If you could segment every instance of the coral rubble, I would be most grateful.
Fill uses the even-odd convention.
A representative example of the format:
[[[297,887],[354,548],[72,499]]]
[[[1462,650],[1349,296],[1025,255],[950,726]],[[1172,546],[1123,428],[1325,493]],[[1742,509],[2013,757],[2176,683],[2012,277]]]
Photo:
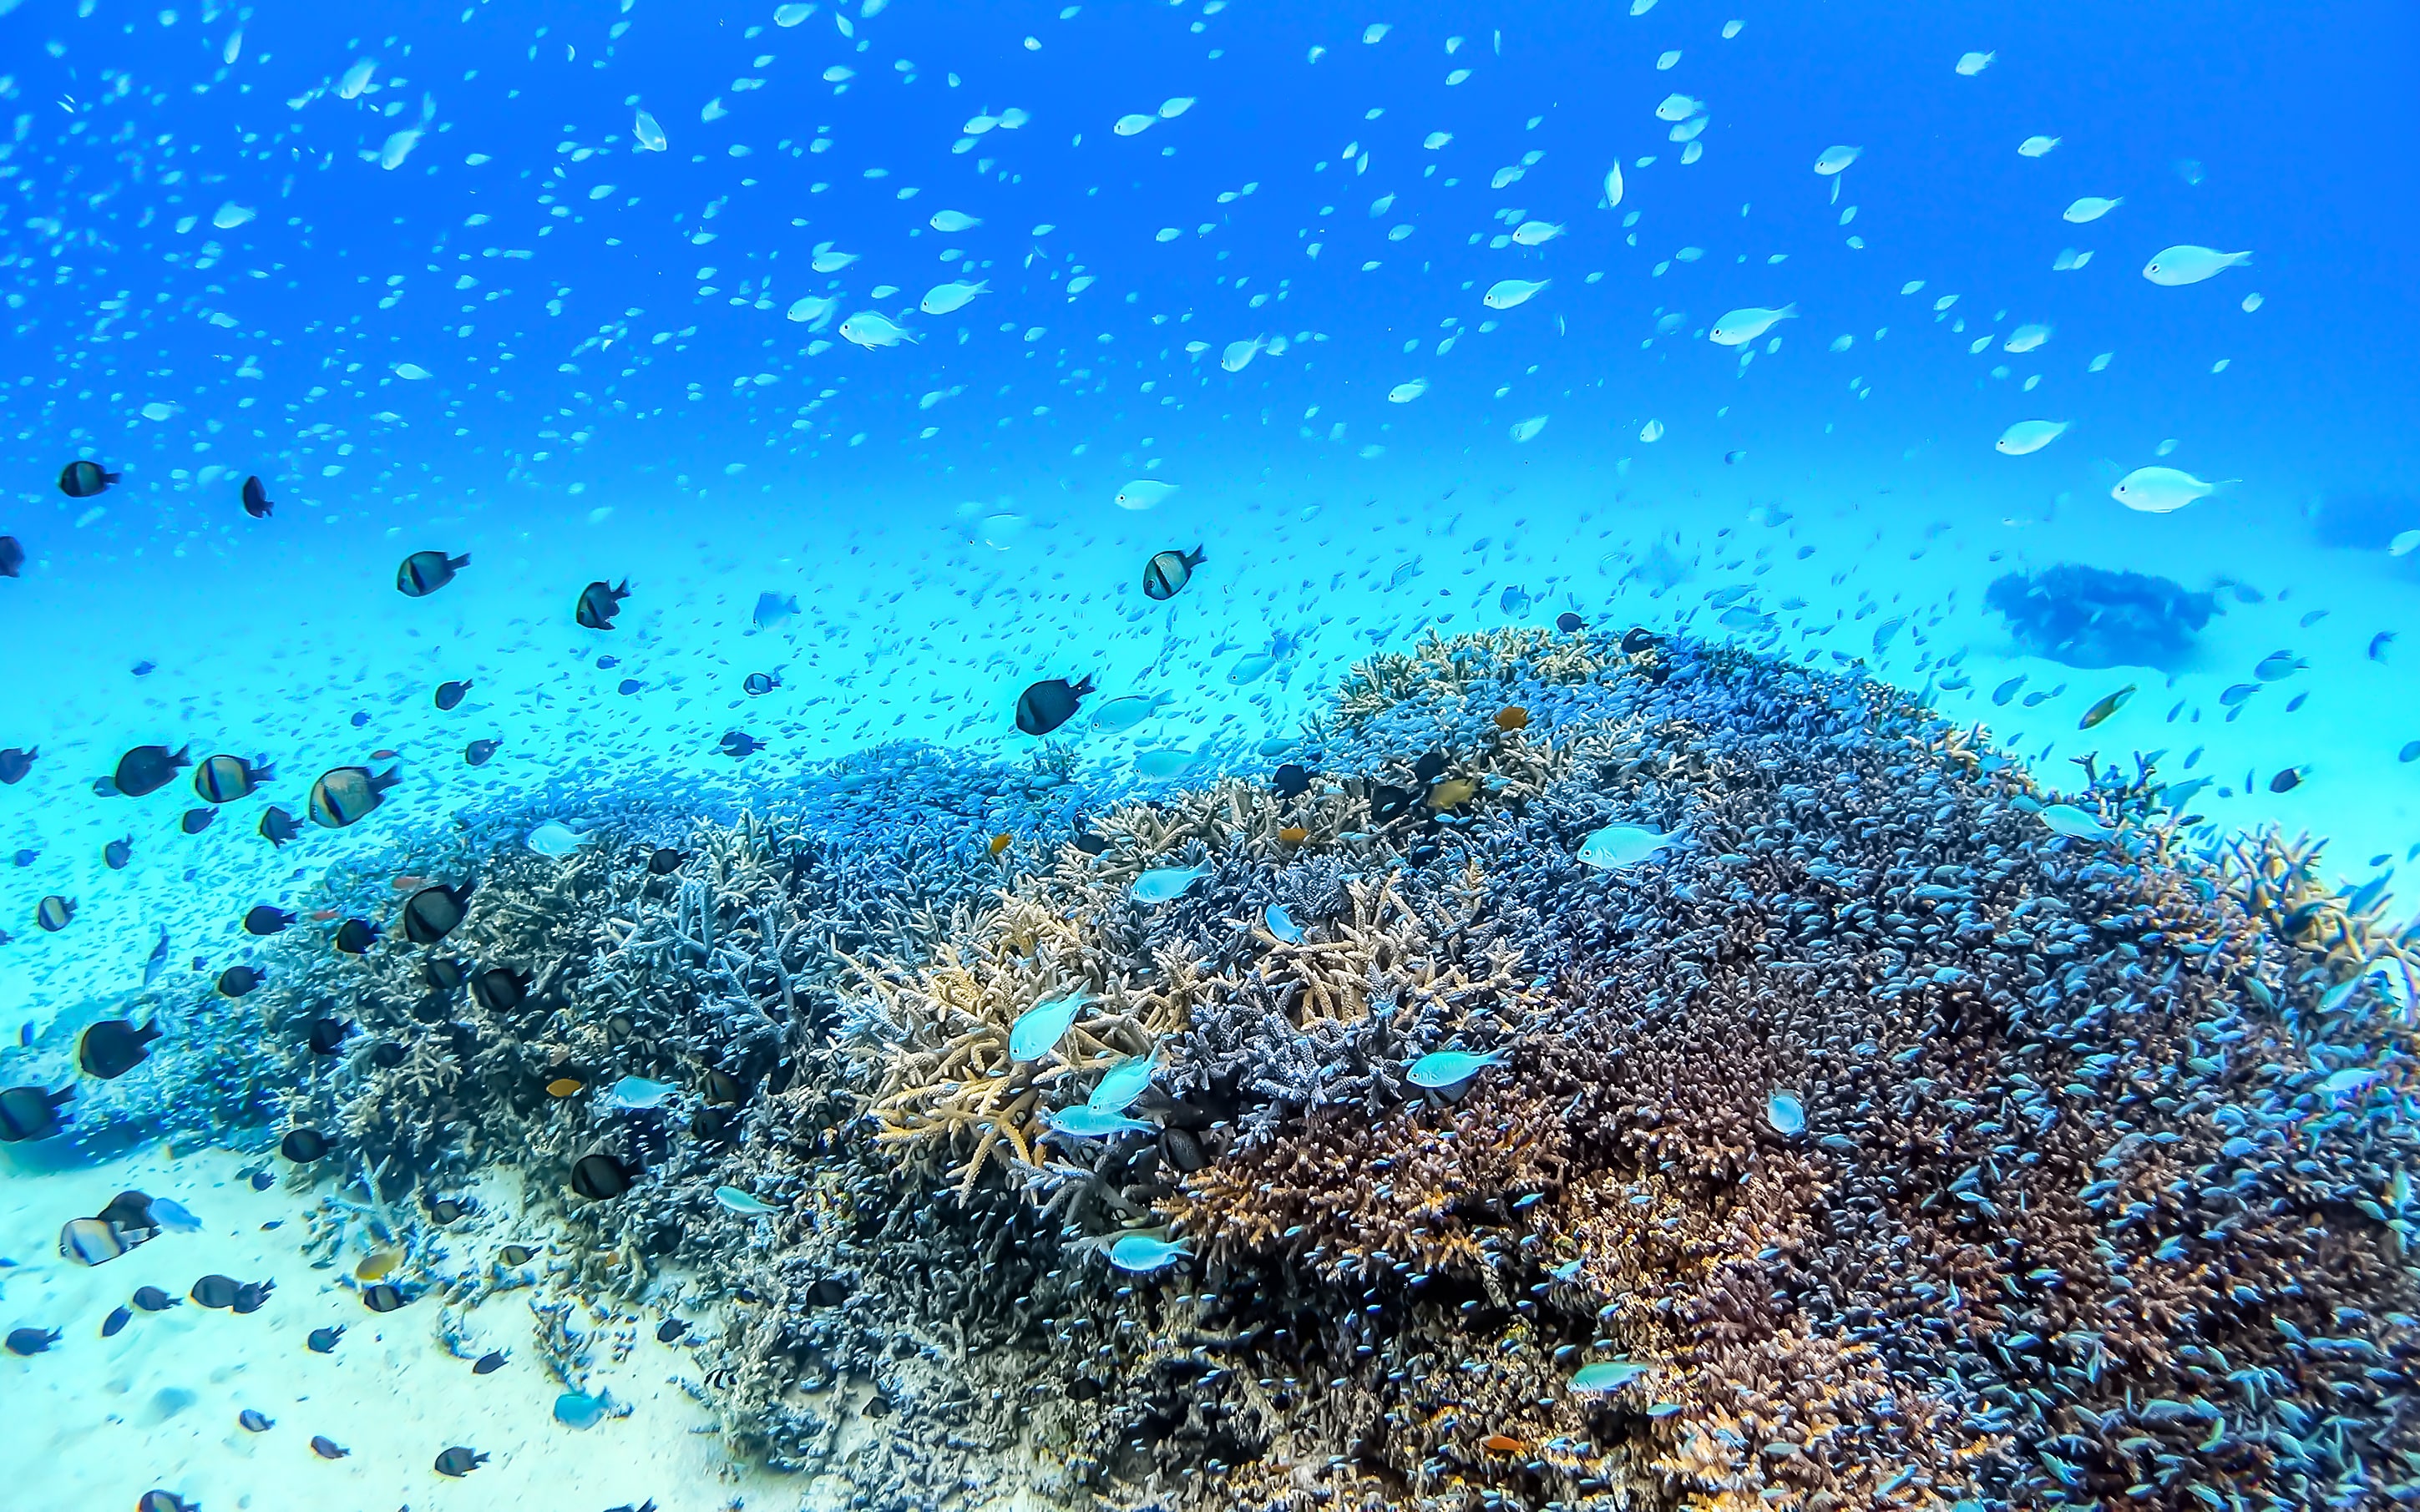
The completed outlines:
[[[696,1388],[723,1412],[735,1451],[845,1477],[867,1508],[1004,1504],[1208,1508],[2256,1508],[2386,1505],[2420,1496],[2410,1374],[2415,1354],[2408,950],[2375,895],[2331,892],[2313,847],[2258,835],[2201,855],[2180,833],[2149,767],[2100,768],[2064,795],[1890,690],[1720,648],[1520,630],[1437,642],[1358,668],[1304,752],[1308,790],[1241,777],[1100,806],[1055,763],[1020,775],[915,752],[782,814],[629,836],[559,862],[457,842],[413,863],[477,872],[466,921],[430,949],[282,959],[261,993],[209,1011],[296,1050],[249,1072],[262,1146],[298,1123],[328,1133],[340,1203],[410,1235],[406,1282],[454,1306],[529,1285],[543,1349],[567,1381],[643,1309],[712,1304]],[[501,1217],[445,1201],[498,1167],[520,1173],[565,1238],[527,1273],[487,1261]],[[1591,865],[1581,841],[1614,825],[1664,837],[1645,861]],[[601,1154],[628,1190],[582,1199],[566,1173]],[[304,1049],[306,1025],[337,1016],[361,1031],[331,1057]],[[1457,1084],[1410,1074],[1438,1051],[1485,1053]],[[2107,838],[2069,839],[2041,817],[2053,803],[2082,809]],[[1073,1015],[1047,1046],[1016,1032],[1043,1006]],[[668,875],[648,867],[659,841],[687,852]]]

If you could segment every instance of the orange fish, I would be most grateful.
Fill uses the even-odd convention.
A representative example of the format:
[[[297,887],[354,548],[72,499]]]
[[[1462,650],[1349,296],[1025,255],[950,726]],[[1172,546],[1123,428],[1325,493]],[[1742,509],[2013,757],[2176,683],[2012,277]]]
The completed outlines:
[[[1526,729],[1529,723],[1529,715],[1525,707],[1518,705],[1509,705],[1498,710],[1494,717],[1494,721],[1498,729],[1508,733]]]
[[[396,758],[398,754],[396,750],[389,748],[381,748],[371,752],[371,760],[388,760]]]
[[[392,886],[395,890],[401,891],[418,890],[430,885],[430,878],[417,875],[399,875],[393,880]]]
[[[1277,838],[1283,843],[1289,845],[1300,845],[1310,838],[1308,828],[1297,825],[1291,825],[1280,829]]]
[[[1005,852],[1013,842],[1013,835],[1008,832],[1001,832],[991,838],[987,847],[989,856],[997,856]]]
[[[342,910],[334,908],[325,908],[313,911],[310,917],[314,921],[324,921],[340,917]]]
[[[584,1083],[576,1078],[566,1076],[551,1081],[545,1088],[551,1096],[560,1099],[572,1097],[584,1088]]]
[[[1526,1453],[1530,1447],[1526,1442],[1498,1433],[1490,1435],[1481,1441],[1481,1449],[1492,1453],[1515,1454]]]

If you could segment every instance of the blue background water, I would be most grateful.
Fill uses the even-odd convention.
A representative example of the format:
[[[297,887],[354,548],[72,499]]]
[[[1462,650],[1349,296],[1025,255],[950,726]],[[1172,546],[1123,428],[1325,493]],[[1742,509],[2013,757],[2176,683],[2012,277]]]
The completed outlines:
[[[0,1007],[21,1021],[127,982],[160,929],[218,968],[245,906],[299,900],[327,860],[469,808],[513,801],[576,819],[634,792],[716,803],[792,788],[804,764],[897,737],[1023,748],[1007,711],[1028,681],[1094,671],[1104,692],[1169,701],[1129,733],[1069,727],[1080,758],[1114,768],[1156,747],[1247,764],[1373,646],[1559,612],[1724,634],[1705,595],[1736,587],[1775,621],[1747,639],[1830,666],[1856,658],[2037,756],[2205,747],[2214,820],[2334,831],[2350,878],[2420,841],[2403,746],[2419,646],[2367,650],[2408,620],[2413,569],[2384,548],[2420,519],[2412,479],[2413,19],[2394,5],[1963,8],[1445,7],[860,5],[778,26],[770,5],[389,7],[370,30],[341,8],[31,4],[0,17],[10,151],[0,184],[0,285],[8,296],[0,522],[31,558],[0,597],[10,664],[0,745],[41,748],[33,776],[0,794],[0,846],[39,854],[0,876]],[[2182,668],[2070,670],[2024,655],[1979,602],[1994,575],[2065,560],[2245,585]],[[139,802],[90,794],[123,748],[152,740],[272,758],[278,780],[188,838],[184,783]],[[407,779],[369,825],[271,854],[252,828],[264,801],[297,810],[313,774],[397,750]],[[2239,485],[2172,517],[2122,510],[2110,482],[2155,460]],[[870,351],[784,315],[809,295],[899,318],[920,341]],[[2179,241],[2256,253],[2250,266],[2179,289],[2139,276],[2151,253]],[[1726,309],[1796,302],[1749,363],[1701,333]],[[423,547],[472,553],[460,580],[421,601],[394,592],[396,562]],[[1139,594],[1150,552],[1202,543],[1210,563],[1171,606]],[[2311,664],[2225,722],[2217,695],[2281,648]],[[1707,101],[1703,161],[1683,164],[1655,105],[1675,90]],[[571,624],[582,583],[629,578],[636,596],[610,634]],[[126,471],[101,500],[63,499],[51,480],[79,454]],[[2001,429],[2028,417],[2074,423],[2034,456],[1995,454]],[[925,289],[961,276],[989,288],[954,316],[915,313]],[[2074,728],[2091,701],[2132,681],[2142,696],[2088,738]],[[1479,297],[1501,277],[1548,280],[1528,303],[1496,313]],[[1143,476],[1181,486],[1149,514],[1111,502]],[[750,612],[763,592],[799,596],[799,617],[759,630]],[[244,518],[235,490],[247,471],[268,482],[275,517]],[[37,898],[81,900],[68,933],[32,929]],[[1490,245],[1527,218],[1567,227],[1540,248]],[[668,151],[633,152],[633,100],[662,123]],[[1198,103],[1129,137],[1111,123],[1182,97]],[[427,111],[427,133],[392,171],[376,155]],[[1837,143],[1864,148],[1835,187],[1811,165]],[[2084,194],[2125,198],[2093,224],[2059,219]],[[715,749],[731,728],[769,745],[739,764]],[[465,675],[474,696],[442,715],[428,690]],[[334,86],[362,58],[375,87],[349,101]],[[1635,571],[1657,540],[1686,579]],[[2025,355],[2000,342],[2036,321],[2054,335]],[[106,870],[101,845],[130,833],[134,865]],[[1230,342],[1286,338],[1229,372]],[[969,120],[1015,108],[1032,118],[969,136]],[[779,669],[784,687],[751,701],[739,678]],[[1986,697],[2019,673],[2040,708]],[[821,242],[860,260],[814,272]]]

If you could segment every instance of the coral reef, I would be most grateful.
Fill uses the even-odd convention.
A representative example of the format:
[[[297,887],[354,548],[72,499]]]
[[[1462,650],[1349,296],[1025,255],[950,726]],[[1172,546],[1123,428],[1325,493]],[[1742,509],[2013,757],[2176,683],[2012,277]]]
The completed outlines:
[[[401,865],[476,885],[463,923],[439,945],[346,958],[280,940],[252,998],[181,1008],[278,1050],[144,1068],[155,1096],[191,1075],[216,1119],[251,1110],[260,1146],[304,1123],[330,1135],[320,1239],[399,1238],[399,1279],[449,1330],[468,1305],[527,1290],[535,1345],[569,1385],[650,1312],[702,1315],[695,1391],[722,1412],[734,1452],[845,1479],[860,1506],[1738,1509],[2382,1506],[2420,1496],[2412,1371],[2411,931],[2392,931],[2377,889],[2330,889],[2315,845],[2265,834],[2194,851],[2149,765],[2098,767],[2064,795],[1886,687],[1693,643],[1521,629],[1440,641],[1357,667],[1305,752],[1308,784],[1240,777],[1107,803],[1065,757],[1017,772],[904,749],[833,774],[782,812],[682,825],[636,810],[563,862],[506,848],[504,821],[473,825]],[[334,1016],[358,1028],[333,1056],[311,1051],[307,1026]],[[1630,861],[1583,845],[1608,828],[1653,842]],[[496,1257],[540,1219],[553,1237],[523,1266]],[[1017,1031],[1045,1004],[1068,1016],[1047,1045]],[[368,872],[332,884],[349,909],[371,895]]]
[[[2191,592],[2168,579],[2062,563],[2035,573],[2012,572],[1994,579],[1986,592],[1985,606],[2008,619],[2012,639],[2026,651],[2077,667],[2097,669],[2124,664],[2168,667],[2182,659],[2217,608],[2215,594]]]

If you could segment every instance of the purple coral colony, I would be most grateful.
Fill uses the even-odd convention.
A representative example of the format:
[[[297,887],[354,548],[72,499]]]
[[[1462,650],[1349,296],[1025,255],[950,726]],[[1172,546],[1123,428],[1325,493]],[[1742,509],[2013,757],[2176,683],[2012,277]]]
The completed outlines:
[[[1117,1508],[2259,1509],[2389,1506],[2420,1498],[2409,1168],[2415,1144],[2405,949],[2376,894],[2331,891],[2311,850],[2262,836],[2195,851],[2151,765],[2086,765],[2063,795],[1895,691],[1709,644],[1571,627],[1471,635],[1364,663],[1289,766],[1144,796],[1089,787],[1060,760],[997,767],[925,748],[889,748],[829,770],[786,808],[708,822],[634,809],[560,859],[506,845],[518,815],[449,827],[333,879],[327,906],[382,926],[363,954],[271,939],[250,994],[150,993],[173,1033],[120,1080],[89,1083],[63,1134],[87,1140],[163,1107],[320,1194],[327,1235],[370,1224],[400,1255],[358,1288],[372,1310],[423,1309],[430,1328],[498,1288],[532,1288],[542,1350],[569,1382],[615,1330],[698,1319],[683,1342],[735,1457],[844,1475],[869,1509],[1022,1504]],[[471,1188],[501,1168],[523,1177],[556,1237],[536,1249]],[[29,1083],[55,1046],[9,1053]]]

